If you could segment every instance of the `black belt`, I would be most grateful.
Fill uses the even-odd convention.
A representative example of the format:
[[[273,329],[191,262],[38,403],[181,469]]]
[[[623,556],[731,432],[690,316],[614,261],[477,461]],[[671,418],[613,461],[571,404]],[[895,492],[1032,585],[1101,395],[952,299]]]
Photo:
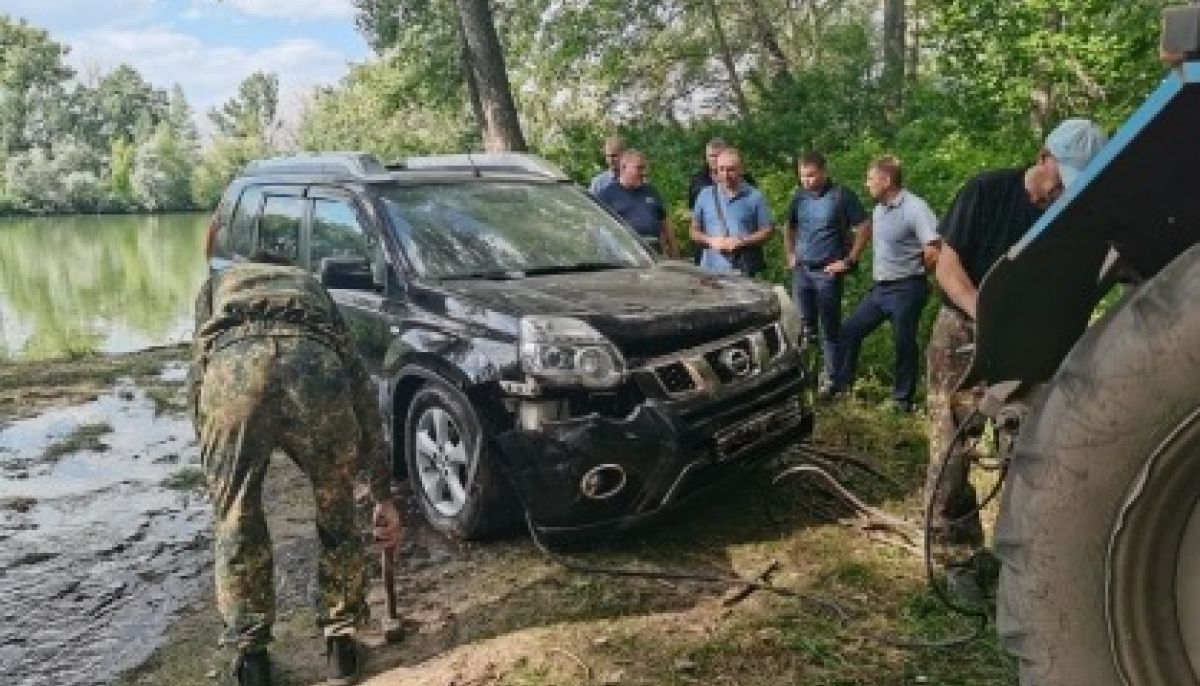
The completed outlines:
[[[217,335],[209,346],[208,355],[217,352],[228,346],[240,341],[256,338],[305,338],[323,345],[343,357],[345,352],[341,343],[333,337],[324,333],[304,328],[280,328],[267,330],[256,326],[238,326],[227,330]]]
[[[878,285],[891,285],[919,279],[926,280],[927,276],[924,274],[917,274],[919,275],[914,275],[897,279],[885,280],[878,280],[874,282]]]

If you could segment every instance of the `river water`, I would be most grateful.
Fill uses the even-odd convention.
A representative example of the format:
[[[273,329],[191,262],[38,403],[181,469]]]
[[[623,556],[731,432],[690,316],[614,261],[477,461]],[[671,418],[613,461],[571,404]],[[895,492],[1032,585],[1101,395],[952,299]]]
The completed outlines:
[[[172,214],[151,216],[113,215],[30,218],[0,218],[0,360],[56,358],[90,352],[124,352],[189,339],[194,296],[206,272],[202,246],[208,214]]]
[[[210,565],[208,507],[194,484],[199,457],[189,419],[178,410],[163,413],[147,392],[181,397],[185,367],[175,363],[148,378],[120,380],[90,398],[0,417],[0,684],[11,686],[106,684],[146,659],[161,641],[175,612],[196,598]],[[89,352],[126,352],[189,339],[193,299],[204,274],[202,246],[206,215],[169,215],[19,219],[0,219],[0,363],[65,358]],[[91,439],[71,442],[90,431]]]

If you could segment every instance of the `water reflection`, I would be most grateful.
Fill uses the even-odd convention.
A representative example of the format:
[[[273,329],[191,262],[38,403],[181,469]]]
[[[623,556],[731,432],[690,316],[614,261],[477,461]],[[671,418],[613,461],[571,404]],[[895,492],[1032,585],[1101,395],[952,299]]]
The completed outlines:
[[[205,213],[149,216],[87,216],[39,218],[0,218],[0,360],[57,358],[89,352],[124,352],[189,339],[193,298],[204,276],[203,239],[208,217]]]

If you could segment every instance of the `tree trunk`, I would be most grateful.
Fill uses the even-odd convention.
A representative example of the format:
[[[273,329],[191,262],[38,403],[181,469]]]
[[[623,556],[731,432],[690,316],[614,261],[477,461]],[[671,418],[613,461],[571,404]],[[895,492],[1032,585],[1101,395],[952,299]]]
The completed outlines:
[[[792,81],[789,62],[779,43],[775,32],[760,0],[749,0],[748,7],[755,34],[766,54],[768,71],[772,79],[787,82]]]
[[[906,69],[907,79],[910,86],[916,84],[919,75],[920,57],[920,38],[921,26],[919,8],[919,0],[911,0],[911,5],[908,12],[908,61]]]
[[[1031,111],[1031,123],[1040,138],[1046,135],[1055,110],[1053,82],[1054,78],[1051,64],[1056,55],[1044,54],[1039,56],[1035,65],[1034,89],[1032,94]],[[1062,29],[1062,16],[1060,10],[1053,9],[1048,11],[1044,20],[1044,28],[1049,33],[1059,33]]]
[[[728,73],[731,89],[734,95],[736,104],[740,114],[744,117],[749,115],[749,106],[738,75],[734,58],[726,37],[715,0],[706,0],[706,5],[710,13],[713,29],[721,59]]]
[[[883,25],[884,48],[883,53],[884,62],[883,79],[889,113],[895,115],[901,110],[903,100],[905,54],[905,0],[884,0]]]
[[[474,70],[471,65],[471,58],[461,14],[456,14],[456,21],[460,46],[460,61],[464,79],[467,87],[469,103],[474,120],[475,127],[482,140],[486,119]]]
[[[466,49],[466,69],[468,73],[468,88],[474,80],[482,113],[481,123],[485,151],[523,151],[527,149],[521,128],[504,62],[503,53],[488,0],[455,0]]]

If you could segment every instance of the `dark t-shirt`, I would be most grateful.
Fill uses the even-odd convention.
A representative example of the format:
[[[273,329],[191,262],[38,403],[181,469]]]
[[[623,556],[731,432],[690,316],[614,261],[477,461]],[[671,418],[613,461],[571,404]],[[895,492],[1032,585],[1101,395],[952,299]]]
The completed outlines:
[[[694,174],[689,181],[688,202],[688,206],[689,210],[694,210],[695,206],[696,198],[703,189],[714,184],[710,169],[706,166]],[[757,186],[753,176],[748,173],[744,173],[742,177],[743,182],[752,186]]]
[[[664,204],[660,195],[652,185],[646,184],[630,190],[618,182],[607,185],[596,194],[597,199],[626,221],[641,235],[652,238],[659,238],[661,234],[661,225],[666,216]]]
[[[830,180],[819,195],[798,187],[791,200],[787,213],[788,226],[796,229],[796,253],[801,261],[811,267],[821,267],[846,256],[850,246],[850,231],[868,218],[856,193]]]
[[[957,253],[966,273],[976,287],[995,262],[1001,257],[1033,226],[1044,211],[1031,202],[1024,184],[1025,168],[1016,168],[985,172],[969,180],[960,191],[938,227],[938,232],[946,243]]]

